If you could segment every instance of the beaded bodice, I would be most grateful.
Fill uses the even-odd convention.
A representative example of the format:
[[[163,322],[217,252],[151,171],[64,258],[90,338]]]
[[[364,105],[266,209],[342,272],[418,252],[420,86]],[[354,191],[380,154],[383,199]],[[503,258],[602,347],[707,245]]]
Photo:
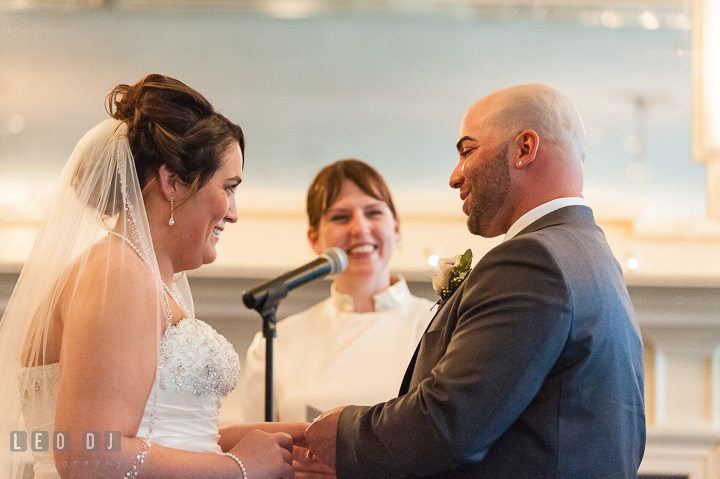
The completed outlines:
[[[160,362],[157,378],[149,397],[137,435],[146,438],[151,426],[150,419],[155,416],[151,442],[164,446],[182,450],[220,453],[217,423],[222,399],[235,388],[239,367],[239,358],[232,345],[209,325],[199,320],[186,318],[168,327],[162,339]]]
[[[168,327],[161,343],[161,361],[156,382],[149,396],[137,436],[146,438],[154,408],[155,419],[152,442],[168,447],[185,450],[219,453],[217,423],[221,402],[235,387],[239,370],[239,358],[231,344],[208,324],[196,319],[185,319]],[[23,369],[23,375],[32,375],[21,395],[27,430],[47,430],[52,436],[58,385],[58,362],[50,365]],[[58,478],[51,451],[44,453],[35,453],[35,477]]]
[[[21,378],[24,388],[21,392],[22,410],[26,431],[47,431],[51,438],[55,420],[55,408],[57,400],[59,371],[59,363],[21,369]],[[55,468],[52,448],[46,451],[32,453],[34,464],[34,477],[38,479],[60,478]]]
[[[27,416],[31,415],[31,410],[34,406],[34,402],[40,397],[40,391],[47,390],[47,398],[54,404],[57,400],[59,371],[59,363],[52,363],[52,364],[29,368],[22,368],[21,380],[25,387],[21,392],[23,413]]]
[[[206,323],[195,319],[185,319],[169,327],[163,339],[161,347],[161,365],[158,375],[158,383],[161,389],[168,389],[178,392],[185,390],[197,396],[205,396],[214,395],[223,399],[233,390],[236,385],[239,368],[239,358],[231,344]]]

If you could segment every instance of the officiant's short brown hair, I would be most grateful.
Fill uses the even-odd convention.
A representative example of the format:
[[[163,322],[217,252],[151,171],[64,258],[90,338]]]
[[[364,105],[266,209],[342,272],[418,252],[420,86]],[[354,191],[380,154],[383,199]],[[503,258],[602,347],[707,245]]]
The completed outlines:
[[[322,216],[338,197],[344,181],[348,180],[354,183],[366,194],[385,203],[389,208],[396,220],[397,215],[390,192],[382,176],[371,166],[359,160],[350,158],[339,160],[321,169],[313,181],[308,191],[307,200],[307,211],[310,228],[318,230]]]

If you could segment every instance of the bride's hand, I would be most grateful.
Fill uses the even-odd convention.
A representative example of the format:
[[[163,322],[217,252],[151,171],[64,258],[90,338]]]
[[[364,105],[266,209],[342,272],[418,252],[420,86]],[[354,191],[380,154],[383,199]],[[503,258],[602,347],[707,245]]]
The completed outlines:
[[[295,445],[293,452],[293,468],[295,472],[295,479],[333,479],[336,477],[335,472],[327,466],[321,463],[317,458],[312,455],[306,447]]]
[[[253,430],[247,434],[229,451],[236,456],[243,462],[248,477],[254,479],[291,479],[293,475],[292,460],[293,440],[290,435],[283,433],[268,433],[258,430]]]

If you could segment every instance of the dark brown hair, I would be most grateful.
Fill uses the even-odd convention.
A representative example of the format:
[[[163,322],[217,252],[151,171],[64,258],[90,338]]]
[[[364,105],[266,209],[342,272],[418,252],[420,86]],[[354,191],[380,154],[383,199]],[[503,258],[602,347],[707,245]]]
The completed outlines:
[[[387,204],[396,220],[397,216],[390,192],[384,180],[376,170],[367,164],[357,159],[342,159],[322,168],[313,181],[308,191],[307,200],[307,211],[310,228],[318,230],[322,216],[338,197],[344,180],[349,180],[359,187],[364,193]]]
[[[128,139],[135,163],[140,186],[143,190],[156,177],[160,167],[164,164],[189,188],[191,196],[204,186],[222,165],[222,156],[233,143],[238,142],[244,155],[244,136],[241,128],[216,111],[207,99],[184,83],[164,75],[150,74],[132,86],[120,84],[107,96],[107,110],[112,117],[128,123]]]

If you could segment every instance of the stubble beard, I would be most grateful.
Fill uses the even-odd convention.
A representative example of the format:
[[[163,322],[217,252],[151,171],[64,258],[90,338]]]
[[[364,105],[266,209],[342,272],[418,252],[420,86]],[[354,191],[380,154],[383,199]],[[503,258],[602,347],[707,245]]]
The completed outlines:
[[[505,203],[510,189],[510,173],[507,158],[508,145],[506,144],[498,155],[485,162],[475,174],[468,178],[472,185],[467,224],[468,230],[473,234],[488,237],[490,227],[493,220]]]

